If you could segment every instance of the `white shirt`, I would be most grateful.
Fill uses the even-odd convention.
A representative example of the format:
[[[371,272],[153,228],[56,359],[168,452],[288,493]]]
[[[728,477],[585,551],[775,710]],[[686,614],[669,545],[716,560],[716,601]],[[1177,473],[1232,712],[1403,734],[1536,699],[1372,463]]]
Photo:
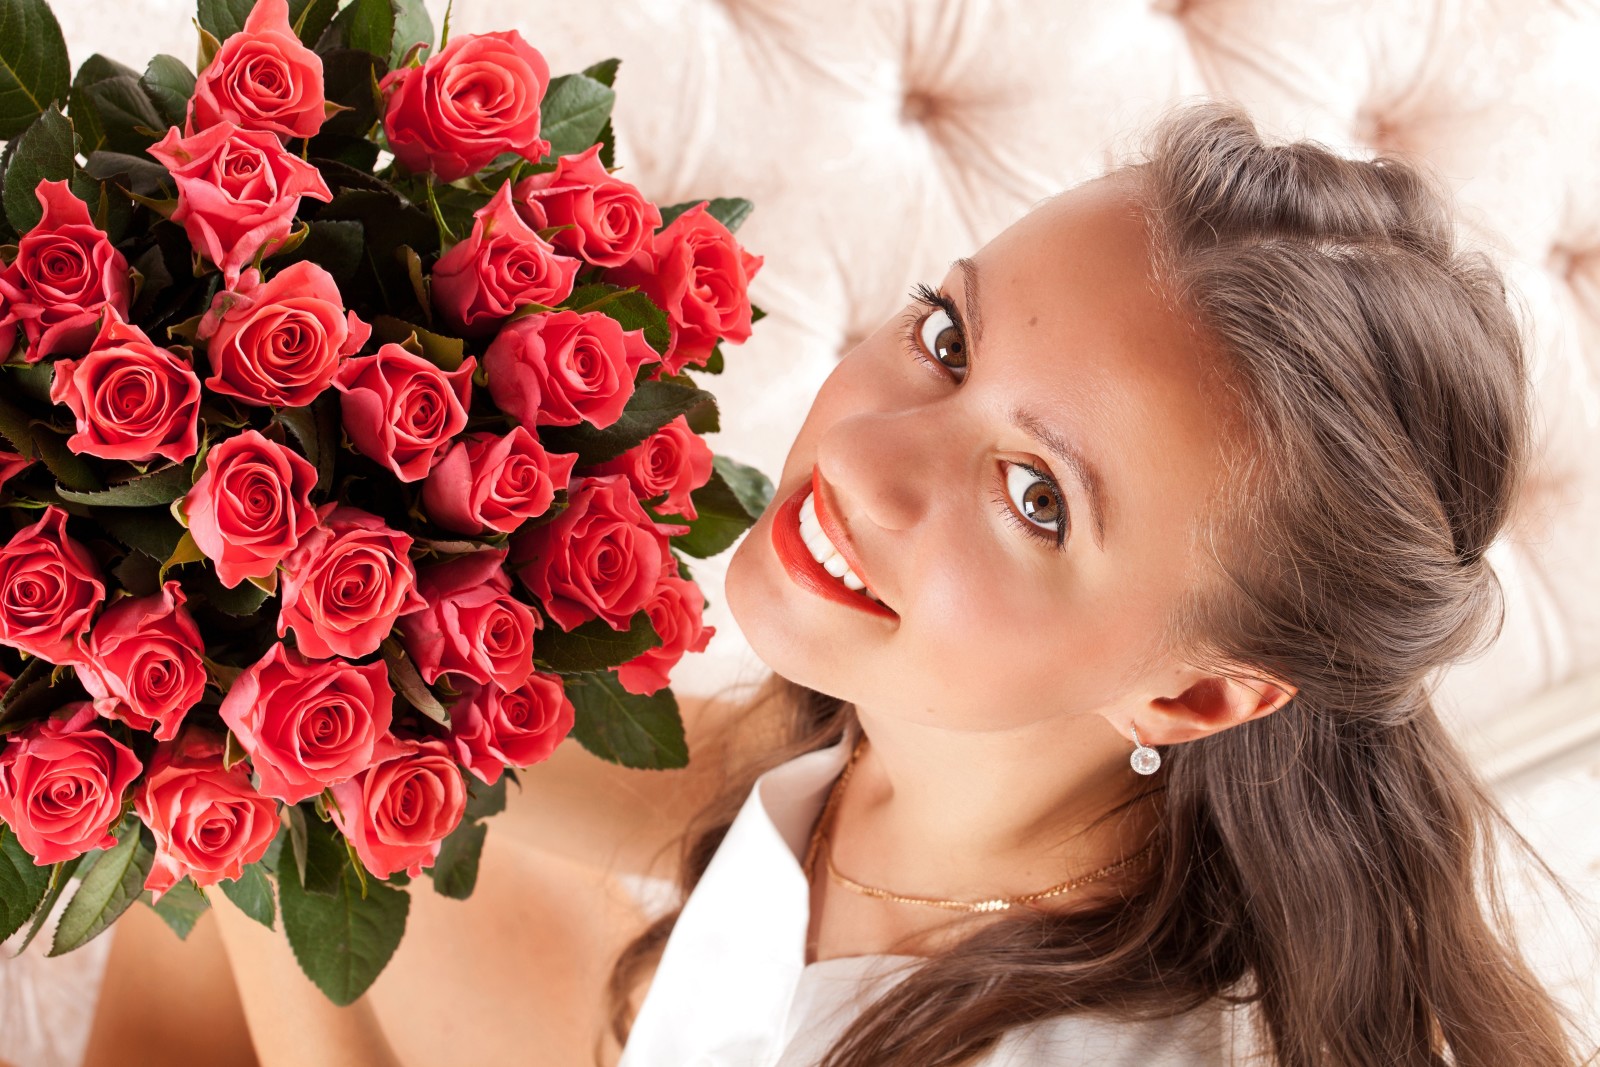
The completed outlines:
[[[848,756],[843,743],[804,754],[761,775],[683,908],[667,942],[617,1067],[812,1067],[862,1007],[913,970],[921,957],[878,954],[804,962],[810,915],[810,889],[801,864],[814,821]],[[1217,1067],[1245,1063],[1251,1046],[1241,1012],[1219,1002],[1184,1016],[1145,1022],[1126,1022],[1088,1013],[1070,1014],[1011,1030],[979,1063],[986,1067],[1093,1064],[1099,1067]]]

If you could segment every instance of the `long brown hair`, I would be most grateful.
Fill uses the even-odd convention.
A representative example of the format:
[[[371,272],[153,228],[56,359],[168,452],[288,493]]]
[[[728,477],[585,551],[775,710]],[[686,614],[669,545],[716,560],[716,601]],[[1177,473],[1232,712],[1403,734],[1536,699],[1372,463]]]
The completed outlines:
[[[1158,860],[1116,899],[1072,912],[1006,914],[925,963],[860,1012],[818,1067],[937,1067],[967,1062],[1016,1026],[1093,1008],[1131,1019],[1176,1015],[1215,999],[1255,1005],[1261,1043],[1284,1066],[1389,1064],[1554,1067],[1579,1062],[1578,1024],[1542,986],[1519,954],[1494,860],[1498,830],[1573,898],[1511,823],[1437,715],[1431,696],[1443,667],[1486,650],[1504,625],[1502,591],[1485,552],[1511,519],[1530,456],[1532,415],[1522,328],[1490,256],[1455,245],[1449,194],[1421,165],[1396,157],[1350,160],[1312,141],[1267,144],[1241,106],[1215,100],[1170,109],[1149,129],[1142,159],[1115,169],[1134,178],[1153,239],[1152,281],[1190,324],[1238,399],[1247,440],[1230,449],[1228,488],[1194,534],[1209,570],[1172,614],[1159,645],[1168,657],[1231,677],[1284,679],[1299,692],[1277,712],[1167,750],[1158,780]],[[722,794],[695,819],[681,843],[680,901],[697,885],[757,775],[798,755],[854,737],[860,727],[852,705],[772,675],[758,697],[788,708],[786,736],[751,765],[732,769]],[[625,1043],[642,977],[658,961],[678,910],[653,922],[617,958],[609,988],[613,1036]]]

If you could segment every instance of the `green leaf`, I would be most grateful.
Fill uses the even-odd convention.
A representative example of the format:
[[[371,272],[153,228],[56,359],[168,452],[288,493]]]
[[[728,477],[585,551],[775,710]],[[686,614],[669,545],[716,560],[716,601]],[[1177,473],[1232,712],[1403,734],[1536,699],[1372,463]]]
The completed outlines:
[[[319,818],[308,818],[303,807],[286,806],[290,816],[290,843],[296,871],[296,887],[314,895],[332,895],[338,892],[338,883],[348,859],[344,845],[332,824]]]
[[[169,508],[162,506],[146,509],[119,508],[96,513],[95,521],[124,545],[159,562],[164,562],[173,555],[185,531],[173,518]]]
[[[616,74],[621,62],[620,58],[612,57],[598,62],[583,70],[582,74],[609,87],[614,88]]]
[[[706,213],[717,219],[731,232],[737,229],[753,210],[754,204],[746,198],[717,198],[707,201]],[[676,217],[703,201],[697,199],[661,208],[662,230],[671,223]]]
[[[116,845],[99,854],[83,878],[78,889],[62,913],[48,956],[53,957],[80,947],[108,928],[139,896],[154,861],[154,852],[144,844],[142,824],[131,813],[123,822]]]
[[[424,358],[447,372],[458,370],[465,358],[465,343],[462,339],[436,333],[423,327],[389,315],[376,315],[372,321],[373,332],[372,339],[374,344],[390,343],[405,343],[413,334]]]
[[[353,0],[334,17],[330,29],[339,34],[346,48],[364,51],[385,59],[390,56],[395,27],[395,19],[390,0]]]
[[[438,857],[429,871],[436,893],[453,899],[466,900],[473,894],[477,877],[482,847],[486,838],[487,826],[480,822],[463,822],[442,841]]]
[[[69,56],[59,24],[45,0],[0,0],[0,139],[12,139],[27,128],[54,102],[64,102],[68,96],[71,73]]]
[[[688,751],[676,700],[669,687],[647,697],[624,691],[613,672],[608,671],[565,678],[566,693],[573,703],[576,714],[572,736],[590,752],[609,761],[636,769],[673,769],[688,766]]]
[[[753,524],[770,501],[773,490],[772,481],[759,471],[722,456],[713,456],[713,474],[706,484],[692,491],[691,495],[697,514],[696,519],[687,521],[690,532],[672,538],[672,546],[692,556],[706,558],[722,552]],[[662,521],[686,522],[678,516],[662,516]]]
[[[211,33],[221,42],[242,29],[255,0],[198,0],[196,17],[201,27]],[[291,12],[291,26],[294,20]]]
[[[186,876],[171,887],[158,902],[151,903],[153,894],[146,892],[140,894],[140,898],[158,914],[181,940],[185,940],[203,912],[209,909],[209,903],[194,882]]]
[[[92,468],[83,457],[73,452],[66,444],[67,435],[56,431],[36,421],[32,429],[33,441],[40,459],[57,479],[59,484],[81,492],[96,492],[102,490],[104,486]]]
[[[353,220],[331,220],[317,219],[309,222],[307,235],[300,245],[274,262],[280,270],[296,261],[307,260],[323,267],[339,282],[348,281],[359,267],[365,249],[364,240],[365,231],[361,222]]]
[[[132,478],[99,491],[82,492],[58,486],[57,492],[63,499],[92,506],[105,507],[145,507],[166,504],[185,495],[193,485],[193,476],[189,463],[180,462],[169,464],[149,473]]]
[[[279,895],[286,936],[303,971],[333,1003],[343,1006],[353,1002],[370,987],[395,953],[405,929],[410,900],[408,892],[372,880],[363,898],[355,875],[347,871],[339,879],[332,896],[306,892],[301,886],[293,850],[285,850],[280,858]]]
[[[601,311],[618,322],[626,330],[644,329],[646,341],[659,353],[665,353],[671,342],[670,328],[666,314],[643,293],[604,283],[596,283],[576,288],[559,306],[581,312]]]
[[[506,804],[507,782],[511,775],[509,771],[501,775],[493,785],[487,785],[472,775],[467,777],[468,797],[464,819],[475,821],[488,818],[505,810]]]
[[[230,616],[246,618],[256,615],[265,601],[269,598],[269,594],[251,581],[242,581],[236,586],[230,588],[221,584],[212,568],[194,568],[194,575],[185,574],[185,586],[192,600],[202,601],[207,605]]]
[[[158,128],[164,130],[173,126],[183,127],[188,104],[196,85],[196,76],[180,59],[167,54],[158,54],[150,60],[140,80],[140,85],[161,119]]]
[[[34,192],[40,180],[68,180],[74,174],[77,137],[69,121],[53,103],[19,135],[17,147],[5,174],[4,205],[7,218],[18,234],[25,235],[42,218],[43,210]],[[1,6],[10,0],[0,0]]]
[[[145,90],[137,71],[97,53],[84,62],[74,80],[71,91],[70,116],[83,141],[85,152],[103,149],[136,155],[156,141],[167,126],[155,103]],[[140,128],[152,132],[141,134]]]
[[[597,429],[586,421],[570,426],[546,426],[540,428],[541,443],[550,451],[579,453],[578,467],[593,465],[616,457],[639,443],[680,414],[685,414],[703,403],[714,403],[714,397],[709,392],[670,381],[647,380],[638,384],[617,421],[604,429]]]
[[[36,865],[32,857],[21,845],[15,834],[0,824],[0,941],[6,940],[31,918],[44,898],[49,888],[52,864]]]
[[[258,862],[245,866],[239,879],[222,881],[218,884],[226,896],[246,915],[270,929],[274,928],[276,911],[272,882],[268,877],[262,864]]]
[[[319,39],[338,9],[339,0],[290,0],[290,23],[302,43],[309,47],[313,46]]]
[[[570,74],[551,79],[541,105],[541,137],[551,143],[549,157],[582,153],[594,143],[610,116],[616,94],[611,87],[585,74]]]
[[[34,914],[33,919],[16,952],[18,956],[27,948],[42,929],[53,912],[60,898],[67,889],[74,873],[85,859],[92,860],[99,852],[93,851],[82,856],[53,865],[50,872],[50,888],[44,900]]]
[[[434,40],[434,31],[430,16],[422,0],[391,0],[392,20],[392,33],[389,51],[381,54],[387,54],[390,69],[395,69],[400,65],[410,48],[417,43],[425,43],[431,47]]]
[[[628,631],[617,631],[603,618],[590,619],[567,632],[552,626],[539,632],[535,644],[535,660],[547,670],[568,674],[602,670],[628,662],[646,650],[662,643],[647,613],[641,610],[633,615]]]

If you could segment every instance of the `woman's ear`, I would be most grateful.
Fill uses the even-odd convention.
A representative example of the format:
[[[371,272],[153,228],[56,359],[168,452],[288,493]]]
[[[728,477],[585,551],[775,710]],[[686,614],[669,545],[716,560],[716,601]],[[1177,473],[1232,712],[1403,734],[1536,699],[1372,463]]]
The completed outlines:
[[[1274,712],[1296,695],[1297,686],[1260,676],[1244,675],[1233,677],[1212,673],[1185,672],[1179,679],[1180,690],[1174,695],[1153,697],[1138,719],[1140,738],[1147,744],[1177,743],[1193,740]]]

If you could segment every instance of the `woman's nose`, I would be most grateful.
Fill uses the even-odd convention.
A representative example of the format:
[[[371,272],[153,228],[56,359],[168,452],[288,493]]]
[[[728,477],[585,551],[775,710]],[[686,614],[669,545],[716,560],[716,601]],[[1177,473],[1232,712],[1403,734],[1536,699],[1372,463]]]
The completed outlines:
[[[866,522],[885,529],[906,529],[916,524],[926,511],[939,477],[940,452],[929,411],[915,408],[891,408],[851,414],[828,427],[819,440],[816,460],[823,479],[831,486],[834,506],[843,511],[846,524]]]

